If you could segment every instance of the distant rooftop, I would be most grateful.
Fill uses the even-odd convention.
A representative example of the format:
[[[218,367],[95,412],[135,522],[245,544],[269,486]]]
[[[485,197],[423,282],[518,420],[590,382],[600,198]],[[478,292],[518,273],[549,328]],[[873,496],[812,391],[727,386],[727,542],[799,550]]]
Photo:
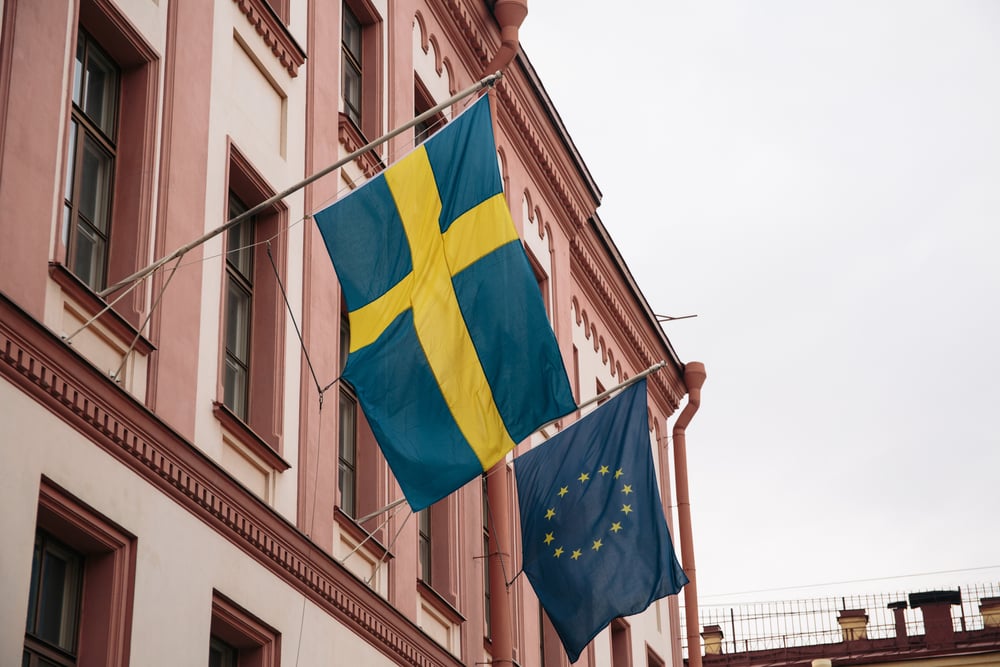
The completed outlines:
[[[926,656],[965,651],[1000,650],[1000,583],[984,583],[957,587],[947,590],[887,593],[768,602],[728,606],[702,606],[700,612],[706,667],[730,665],[809,665],[812,658],[837,657],[833,664],[851,664],[857,661],[880,662],[878,655],[898,660],[901,653]]]

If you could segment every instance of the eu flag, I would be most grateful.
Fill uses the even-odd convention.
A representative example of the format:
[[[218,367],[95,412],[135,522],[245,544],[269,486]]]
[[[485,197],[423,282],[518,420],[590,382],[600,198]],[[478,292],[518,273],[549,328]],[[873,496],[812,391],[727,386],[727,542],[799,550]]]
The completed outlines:
[[[315,217],[338,276],[349,313],[350,349],[342,378],[353,386],[373,432],[412,509],[419,510],[447,495],[492,466],[541,425],[576,409],[564,366],[532,270],[515,229],[502,191],[488,99],[484,97],[405,157]]]
[[[647,413],[646,382],[644,378],[542,444],[514,460],[520,510],[524,570],[558,634],[571,661],[575,662],[590,640],[616,617],[640,613],[657,599],[677,593],[688,580],[676,558],[662,509],[650,447]]]

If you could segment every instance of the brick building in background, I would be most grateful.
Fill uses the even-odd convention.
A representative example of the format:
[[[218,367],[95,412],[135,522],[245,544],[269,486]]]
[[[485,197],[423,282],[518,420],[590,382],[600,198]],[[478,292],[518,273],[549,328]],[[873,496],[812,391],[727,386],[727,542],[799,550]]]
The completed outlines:
[[[252,220],[191,249],[130,292],[108,287],[439,103],[500,66],[506,70],[493,95],[498,156],[510,208],[536,275],[578,403],[664,359],[667,366],[649,378],[650,441],[666,507],[674,494],[666,424],[688,392],[684,369],[597,214],[599,191],[516,38],[525,3],[509,0],[214,0],[1,0],[0,49],[0,454],[4,538],[0,551],[0,663],[31,665],[475,665],[508,655],[519,665],[563,665],[566,659],[523,576],[507,591],[503,581],[518,570],[519,548],[510,471],[471,483],[410,521],[405,506],[366,518],[402,496],[348,387],[335,384],[349,335],[334,271],[310,215],[397,159],[463,107],[461,103],[263,211]],[[599,634],[581,660],[584,665],[680,665],[679,601],[671,597]],[[496,537],[509,538],[509,559],[497,557]],[[674,530],[678,551],[692,547]]]

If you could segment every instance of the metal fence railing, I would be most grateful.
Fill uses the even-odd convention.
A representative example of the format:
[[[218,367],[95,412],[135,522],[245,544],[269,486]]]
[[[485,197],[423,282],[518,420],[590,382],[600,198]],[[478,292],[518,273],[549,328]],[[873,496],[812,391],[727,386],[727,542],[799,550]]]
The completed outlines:
[[[894,615],[888,604],[907,600],[910,593],[920,591],[909,591],[741,604],[729,606],[701,606],[699,610],[700,630],[711,625],[719,626],[723,633],[722,647],[725,654],[836,643],[843,639],[837,619],[839,611],[847,609],[863,609],[868,616],[867,635],[869,639],[891,638],[896,635]],[[952,608],[952,620],[956,631],[983,629],[983,623],[979,609],[980,598],[1000,597],[1000,582],[951,587],[960,592],[962,603]],[[907,608],[904,613],[908,636],[925,634],[920,611]],[[683,643],[686,644],[686,630],[682,630]],[[689,647],[684,645],[685,657]]]

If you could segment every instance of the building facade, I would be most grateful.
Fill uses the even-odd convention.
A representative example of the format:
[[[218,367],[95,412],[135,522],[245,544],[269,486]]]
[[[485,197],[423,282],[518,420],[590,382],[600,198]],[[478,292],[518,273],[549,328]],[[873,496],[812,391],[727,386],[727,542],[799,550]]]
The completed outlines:
[[[0,665],[468,665],[505,662],[527,666],[568,663],[525,578],[517,578],[519,546],[510,462],[412,517],[349,387],[336,382],[350,337],[335,273],[310,216],[397,159],[462,108],[461,101],[220,234],[212,231],[502,67],[505,75],[492,91],[498,156],[508,201],[538,281],[579,404],[662,360],[649,382],[650,438],[666,508],[674,492],[666,422],[686,395],[684,368],[596,213],[601,195],[516,39],[525,2],[476,0],[0,0],[0,394],[3,544],[0,548]],[[670,597],[635,617],[618,620],[591,643],[580,665],[681,665],[679,601]],[[172,258],[141,280],[129,278],[164,256]],[[537,434],[514,453],[542,442]]]

